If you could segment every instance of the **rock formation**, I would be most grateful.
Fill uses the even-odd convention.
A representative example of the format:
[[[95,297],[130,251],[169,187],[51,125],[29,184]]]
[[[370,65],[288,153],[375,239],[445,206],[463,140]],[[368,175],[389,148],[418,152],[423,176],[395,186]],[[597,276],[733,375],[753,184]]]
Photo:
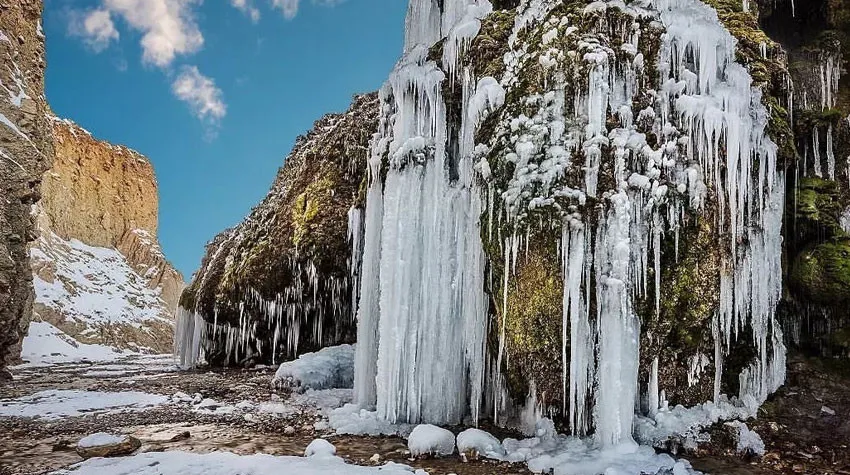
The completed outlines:
[[[67,120],[53,119],[55,159],[52,168],[43,176],[42,201],[36,206],[40,236],[32,247],[32,264],[36,293],[33,320],[47,322],[77,341],[109,345],[121,349],[166,352],[171,348],[173,316],[183,284],[182,277],[165,258],[156,240],[158,221],[158,190],[153,168],[149,160],[133,150],[97,140],[87,131]]]
[[[347,113],[327,115],[317,122],[307,135],[299,138],[280,170],[268,195],[241,224],[216,236],[208,245],[200,269],[181,296],[177,343],[187,365],[194,364],[200,355],[209,363],[220,365],[241,365],[260,362],[276,363],[328,345],[354,341],[355,329],[352,308],[358,283],[357,262],[352,261],[352,246],[359,246],[361,215],[356,208],[363,200],[362,188],[369,142],[377,126],[378,102],[375,93],[356,97]]]
[[[52,130],[48,116],[48,107],[44,97],[45,45],[40,23],[43,4],[41,0],[1,0],[0,5],[0,120],[0,210],[0,371],[9,360],[15,358],[14,349],[25,331],[33,300],[32,278],[27,243],[35,238],[35,225],[31,212],[32,206],[40,197],[39,189],[42,175],[50,166],[53,154]]]

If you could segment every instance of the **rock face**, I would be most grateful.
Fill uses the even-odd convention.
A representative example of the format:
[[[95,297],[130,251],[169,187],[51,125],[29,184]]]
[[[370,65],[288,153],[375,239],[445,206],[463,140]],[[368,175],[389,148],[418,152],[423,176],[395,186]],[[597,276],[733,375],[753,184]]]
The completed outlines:
[[[39,200],[41,176],[49,167],[53,158],[50,121],[47,117],[48,109],[44,95],[44,37],[41,31],[40,20],[43,6],[41,0],[1,0],[0,5],[0,80],[0,189],[2,195],[0,202],[0,368],[16,357],[14,349],[25,331],[33,300],[32,280],[27,243],[35,238],[35,224],[31,215],[31,206]]]
[[[53,166],[43,177],[42,201],[37,207],[39,238],[32,247],[32,263],[36,293],[34,320],[47,322],[77,341],[89,344],[104,344],[121,349],[166,352],[171,348],[173,315],[183,283],[182,277],[165,258],[156,239],[158,214],[157,183],[150,160],[132,150],[100,141],[70,121],[53,119],[55,159]]]
[[[218,235],[209,243],[200,269],[182,295],[180,302],[182,314],[178,323],[178,344],[188,365],[196,362],[200,352],[209,364],[238,365],[260,362],[279,362],[328,345],[354,341],[355,328],[352,307],[353,294],[357,286],[356,266],[351,262],[352,246],[360,241],[360,212],[352,209],[362,202],[361,187],[364,178],[369,142],[377,126],[378,102],[375,93],[356,97],[347,113],[329,115],[319,120],[307,135],[299,138],[280,171],[268,195],[241,224]]]
[[[850,60],[850,3],[845,0],[814,0],[797,4],[789,1],[775,2],[765,0],[758,2],[759,21],[765,33],[781,44],[786,53],[789,82],[788,98],[794,100],[788,107],[792,117],[790,123],[797,160],[788,166],[790,176],[786,214],[787,290],[782,308],[783,322],[790,340],[810,353],[834,356],[850,356],[850,315],[847,304],[850,299],[847,290],[850,274],[850,156],[850,78],[846,71]]]

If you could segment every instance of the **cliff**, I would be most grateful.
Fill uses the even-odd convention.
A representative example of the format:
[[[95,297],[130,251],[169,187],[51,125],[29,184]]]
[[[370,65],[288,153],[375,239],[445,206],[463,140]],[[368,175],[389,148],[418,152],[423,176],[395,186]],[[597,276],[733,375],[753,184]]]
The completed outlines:
[[[171,348],[173,316],[183,284],[182,277],[165,258],[156,240],[158,213],[158,188],[152,165],[148,159],[133,150],[98,140],[82,128],[66,120],[52,119],[55,156],[53,167],[43,176],[42,200],[36,208],[40,236],[31,249],[36,296],[33,321],[47,322],[77,341],[139,351],[168,352]]]
[[[351,247],[360,239],[359,212],[351,210],[362,201],[361,191],[369,143],[377,124],[378,104],[376,94],[356,96],[348,112],[328,115],[319,120],[308,134],[299,138],[280,170],[266,198],[237,226],[218,235],[208,245],[201,266],[180,298],[182,324],[178,322],[177,343],[186,364],[194,364],[201,355],[209,364],[236,365],[279,362],[328,345],[353,341],[355,332],[352,303],[357,287],[357,266],[352,261]]]
[[[14,349],[25,331],[33,300],[32,280],[27,243],[35,238],[35,224],[31,214],[31,206],[39,200],[41,176],[50,167],[53,154],[52,129],[47,115],[48,109],[44,95],[44,73],[45,69],[44,40],[40,24],[43,5],[41,0],[1,0],[0,5],[0,103],[0,188],[3,197],[0,201],[0,373],[8,361],[16,357]]]

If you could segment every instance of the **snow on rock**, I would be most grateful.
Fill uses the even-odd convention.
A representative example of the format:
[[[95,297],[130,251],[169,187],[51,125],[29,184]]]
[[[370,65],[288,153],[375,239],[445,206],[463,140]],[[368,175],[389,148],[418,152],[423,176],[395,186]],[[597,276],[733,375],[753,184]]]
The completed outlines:
[[[457,435],[457,448],[459,453],[472,455],[476,457],[483,456],[494,458],[500,457],[505,455],[505,451],[500,441],[488,432],[474,428],[470,428]]]
[[[354,379],[354,360],[355,350],[353,345],[344,344],[337,346],[325,348],[317,352],[303,354],[298,359],[281,364],[273,379],[273,384],[277,387],[283,387],[296,388],[302,392],[309,389],[352,388]]]
[[[120,435],[105,433],[101,432],[87,436],[79,441],[76,450],[79,455],[84,458],[99,457],[105,457],[130,454],[136,450],[141,446],[141,441],[134,437],[127,435]]]
[[[336,453],[336,447],[325,439],[314,439],[307,447],[304,452],[305,457],[312,457],[316,456],[321,457],[333,457]]]
[[[413,456],[427,455],[446,456],[453,454],[455,449],[455,436],[451,431],[429,424],[420,424],[413,429],[408,438],[408,448]]]
[[[84,415],[132,411],[140,411],[169,403],[169,397],[133,391],[121,392],[105,392],[74,390],[47,390],[30,395],[14,399],[0,399],[0,417],[24,417],[54,420],[66,417],[75,417]]]
[[[378,467],[364,467],[346,464],[340,457],[311,457],[307,458],[286,456],[277,457],[263,454],[243,456],[228,452],[216,452],[205,454],[200,454],[178,451],[139,454],[131,457],[91,459],[64,470],[53,472],[57,475],[102,475],[106,473],[121,474],[146,475],[176,474],[183,475],[263,475],[271,473],[277,473],[289,475],[369,475],[427,475],[427,472],[413,469],[404,465],[391,463]]]
[[[127,435],[118,435],[100,432],[85,437],[78,442],[78,447],[87,448],[116,444],[120,443],[127,439]]]

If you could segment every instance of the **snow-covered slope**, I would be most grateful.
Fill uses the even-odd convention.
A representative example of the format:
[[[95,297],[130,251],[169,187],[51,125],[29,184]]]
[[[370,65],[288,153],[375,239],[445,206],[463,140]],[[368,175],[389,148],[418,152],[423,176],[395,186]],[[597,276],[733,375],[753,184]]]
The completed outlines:
[[[149,280],[134,269],[123,254],[113,248],[89,246],[76,239],[66,240],[45,229],[31,250],[35,292],[34,317],[30,333],[24,344],[33,337],[33,325],[44,322],[56,327],[81,343],[110,345],[130,350],[164,352],[170,348],[172,328],[171,313],[158,288],[151,289],[148,285]]]
[[[158,211],[156,180],[150,160],[132,150],[97,140],[88,132],[70,121],[53,118],[55,158],[53,166],[43,177],[43,200],[31,209],[40,235],[30,248],[35,296],[33,323],[24,344],[23,359],[31,362],[110,358],[125,351],[166,352],[171,350],[173,330],[172,317],[178,295],[182,288],[182,278],[166,259],[156,238]]]

